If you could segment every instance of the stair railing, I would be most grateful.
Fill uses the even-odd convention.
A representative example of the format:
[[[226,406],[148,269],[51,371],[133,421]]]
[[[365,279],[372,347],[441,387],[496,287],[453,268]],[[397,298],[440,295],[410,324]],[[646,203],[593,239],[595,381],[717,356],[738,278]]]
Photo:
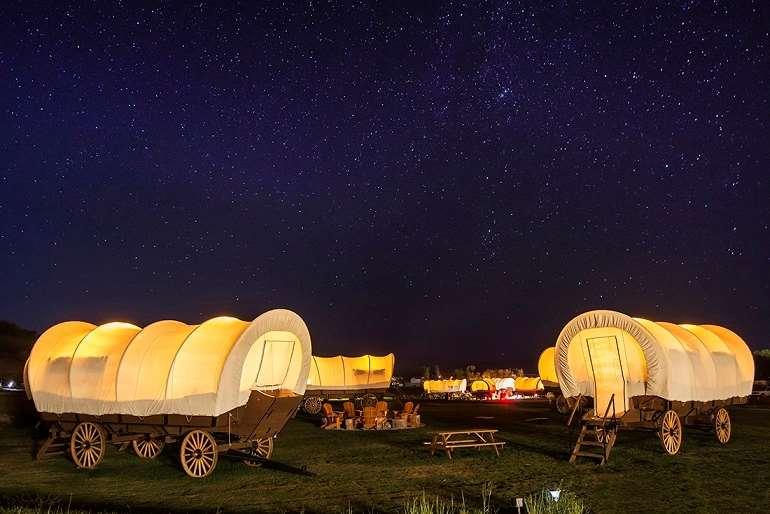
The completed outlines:
[[[612,409],[612,416],[611,418],[613,426],[613,431],[615,428],[616,419],[615,398],[614,392],[611,396],[606,408],[604,415],[602,418],[602,438],[601,442],[603,446],[604,458],[605,463],[608,459],[612,443],[610,434],[606,428],[608,418],[611,407]]]
[[[603,419],[607,419],[609,412],[611,406],[612,408],[612,419],[614,420],[616,419],[615,398],[615,394],[614,392],[611,396],[610,400],[607,405],[603,418]]]
[[[570,427],[572,426],[573,419],[577,410],[580,407],[582,398],[582,393],[576,397],[575,404],[573,407],[572,411],[569,418],[567,422],[567,426]]]

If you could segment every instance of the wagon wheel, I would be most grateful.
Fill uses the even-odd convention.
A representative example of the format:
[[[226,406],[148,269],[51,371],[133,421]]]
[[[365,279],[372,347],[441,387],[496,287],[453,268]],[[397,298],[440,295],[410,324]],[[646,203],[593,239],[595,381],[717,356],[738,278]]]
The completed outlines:
[[[70,454],[75,464],[78,468],[91,469],[95,468],[102,460],[106,451],[106,431],[99,425],[92,422],[81,422],[76,426],[70,439]]]
[[[260,460],[254,460],[244,459],[243,463],[248,466],[253,467],[257,467],[262,465],[262,460],[266,460],[270,458],[272,454],[274,445],[273,438],[268,436],[267,438],[259,439],[252,441],[252,447],[243,451],[255,456],[260,457]]]
[[[304,399],[303,408],[305,412],[312,415],[316,415],[320,413],[322,408],[322,399],[317,396],[309,396]]]
[[[554,402],[556,411],[562,415],[568,415],[570,412],[570,408],[568,400],[561,394],[558,394]]]
[[[182,440],[180,447],[180,461],[184,470],[190,477],[197,478],[202,478],[209,475],[214,469],[218,460],[217,443],[211,434],[205,431],[196,429],[187,433]]]
[[[144,436],[138,439],[132,440],[132,446],[136,455],[144,459],[154,459],[161,453],[165,445],[165,442],[163,438],[155,438],[148,436]]]
[[[677,454],[681,447],[683,437],[682,424],[680,419],[676,412],[672,410],[668,410],[663,415],[660,422],[659,435],[663,448],[668,454],[673,455]]]
[[[723,445],[730,441],[731,433],[731,421],[729,413],[725,408],[721,407],[715,412],[714,419],[715,434],[719,443]]]

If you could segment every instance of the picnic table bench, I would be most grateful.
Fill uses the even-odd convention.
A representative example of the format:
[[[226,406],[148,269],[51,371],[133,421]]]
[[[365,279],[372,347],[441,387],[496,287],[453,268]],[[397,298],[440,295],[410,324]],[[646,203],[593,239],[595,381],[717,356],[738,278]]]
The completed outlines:
[[[480,450],[483,447],[493,447],[498,457],[500,454],[498,449],[505,445],[505,442],[495,440],[495,434],[499,431],[496,429],[468,429],[466,430],[461,430],[434,432],[432,437],[432,441],[425,442],[424,445],[430,445],[431,455],[432,457],[436,451],[445,451],[449,459],[452,459],[452,450],[459,448],[475,448]]]

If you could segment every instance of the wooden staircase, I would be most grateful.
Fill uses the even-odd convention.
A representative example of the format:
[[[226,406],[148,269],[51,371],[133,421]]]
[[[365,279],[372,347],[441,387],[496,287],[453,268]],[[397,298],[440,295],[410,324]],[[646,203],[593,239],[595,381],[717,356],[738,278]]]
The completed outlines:
[[[35,456],[37,460],[41,460],[47,458],[60,455],[66,455],[68,451],[68,445],[69,439],[60,437],[58,433],[52,429],[51,429],[48,436],[45,440],[38,442],[36,446]]]
[[[577,440],[570,457],[569,462],[574,464],[579,457],[597,459],[600,465],[604,465],[608,460],[617,436],[618,423],[615,416],[614,399],[613,394],[603,417],[586,417],[581,420],[581,429]],[[572,414],[574,415],[579,403],[579,397]],[[610,416],[610,407],[612,407],[612,413]]]

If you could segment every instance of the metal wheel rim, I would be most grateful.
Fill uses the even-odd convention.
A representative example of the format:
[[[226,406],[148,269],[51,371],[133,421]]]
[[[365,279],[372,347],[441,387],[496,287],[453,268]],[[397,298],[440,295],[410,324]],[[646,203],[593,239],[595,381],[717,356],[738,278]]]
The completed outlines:
[[[216,447],[216,442],[210,434],[201,430],[195,430],[188,433],[184,438],[181,445],[180,454],[180,459],[185,472],[190,476],[194,478],[202,478],[210,474],[216,465],[218,459],[218,455]]]
[[[730,440],[731,434],[731,422],[729,412],[723,408],[717,410],[714,421],[717,440],[722,444],[726,444]]]
[[[95,468],[103,459],[106,448],[105,434],[101,428],[97,424],[90,422],[82,422],[76,426],[70,440],[70,450],[73,460],[78,468],[91,469]]]
[[[144,438],[133,440],[132,443],[133,449],[137,456],[144,459],[154,459],[160,454],[166,444],[162,439],[149,437],[144,437]]]
[[[272,455],[274,443],[272,437],[253,440],[252,445],[246,452],[252,455],[260,457],[262,459],[269,459]],[[243,463],[251,467],[257,467],[262,465],[262,462],[258,460],[243,459]]]
[[[310,396],[305,399],[303,405],[304,410],[309,414],[315,415],[320,413],[322,408],[322,402],[320,397],[314,396]]]
[[[668,410],[663,416],[661,420],[660,435],[661,443],[664,449],[668,454],[673,455],[677,454],[681,447],[682,439],[682,427],[681,422],[677,414],[672,410]]]

